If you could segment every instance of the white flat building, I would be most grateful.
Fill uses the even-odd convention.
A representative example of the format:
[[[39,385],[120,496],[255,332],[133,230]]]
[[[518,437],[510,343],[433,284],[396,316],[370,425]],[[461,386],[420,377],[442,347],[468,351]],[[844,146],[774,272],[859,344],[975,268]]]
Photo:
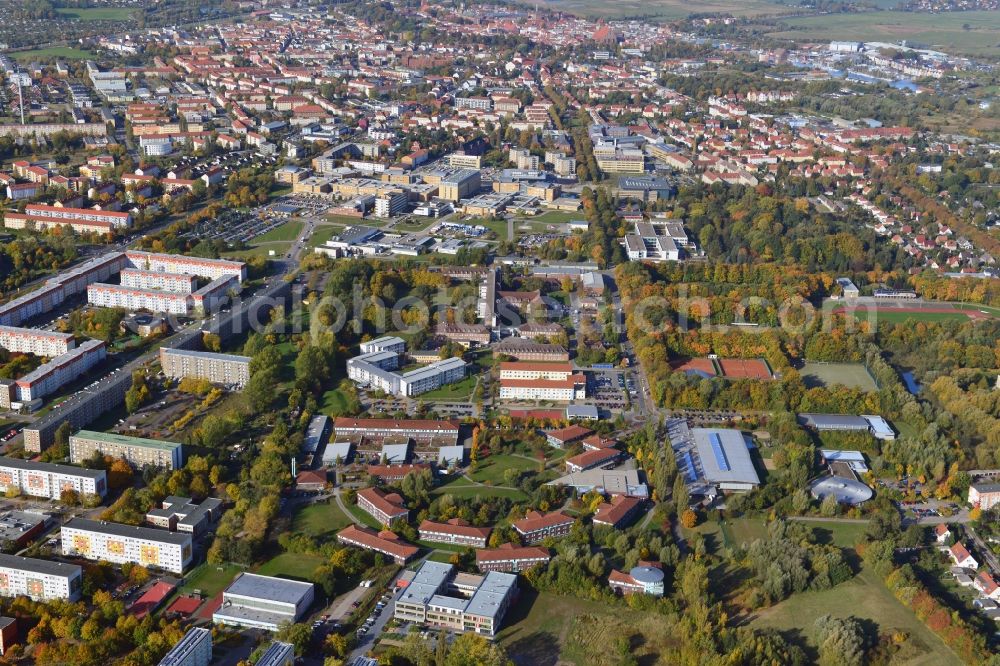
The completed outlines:
[[[132,311],[141,310],[147,310],[156,313],[165,313],[181,315],[187,314],[189,307],[189,296],[184,293],[176,293],[151,289],[147,289],[100,283],[88,285],[88,303],[102,307],[121,308]]]
[[[103,498],[107,491],[106,471],[102,470],[93,470],[63,465],[4,457],[0,457],[0,492],[16,491],[25,495],[60,500],[64,491],[72,490],[81,495],[95,495]]]
[[[158,290],[188,294],[195,292],[196,276],[189,274],[160,272],[162,271],[149,271],[137,269],[123,269],[120,274],[121,286],[144,290]]]
[[[53,357],[66,353],[76,345],[72,334],[8,326],[0,326],[0,348],[13,352]]]
[[[26,596],[36,601],[47,601],[59,599],[75,602],[80,598],[82,586],[82,568],[78,565],[4,554],[0,554],[0,596],[12,597]]]
[[[192,535],[184,532],[175,532],[108,522],[74,518],[61,528],[61,548],[64,556],[79,556],[94,560],[105,560],[116,564],[133,563],[149,567],[155,567],[181,575],[192,561]]]
[[[157,666],[208,666],[212,657],[212,638],[210,630],[202,627],[192,627],[184,636],[163,658]]]
[[[282,625],[294,623],[305,614],[314,601],[315,588],[312,583],[308,583],[242,572],[224,592],[222,606],[213,614],[213,621],[220,624],[231,625],[275,631]]]
[[[56,357],[15,381],[17,399],[26,402],[41,398],[57,391],[62,387],[74,381],[106,358],[106,342],[98,340],[87,340],[78,347],[70,350],[66,353]]]

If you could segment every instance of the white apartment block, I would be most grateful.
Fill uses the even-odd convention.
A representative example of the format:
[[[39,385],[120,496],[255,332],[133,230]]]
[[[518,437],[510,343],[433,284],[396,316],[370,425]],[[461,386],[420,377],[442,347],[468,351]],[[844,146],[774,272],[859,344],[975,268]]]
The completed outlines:
[[[163,372],[168,377],[180,379],[188,377],[207,380],[214,383],[244,387],[250,379],[250,357],[161,347],[159,356]]]
[[[78,565],[4,554],[0,554],[0,596],[11,597],[26,596],[36,601],[47,601],[59,599],[75,602],[80,598],[82,585],[82,568]]]
[[[188,274],[213,280],[225,276],[235,276],[242,282],[246,280],[247,274],[246,266],[243,262],[153,253],[135,250],[131,250],[125,253],[128,260],[132,267],[140,270],[171,273]]]
[[[75,380],[106,358],[106,342],[97,340],[87,340],[79,346],[47,362],[15,381],[16,396],[19,401],[26,402],[41,398],[57,391],[63,386]]]
[[[386,351],[398,354],[405,353],[405,341],[401,338],[393,336],[384,336],[370,341],[360,343],[360,349],[363,354],[382,351]]]
[[[586,398],[585,381],[583,375],[576,375],[563,379],[500,379],[500,400],[517,401],[549,401],[566,402]]]
[[[60,500],[64,491],[71,490],[80,495],[95,495],[103,498],[107,491],[106,471],[102,470],[93,470],[63,465],[4,457],[0,457],[0,491],[5,493],[13,491],[32,496]]]
[[[61,548],[64,556],[79,556],[93,560],[103,560],[118,564],[133,563],[149,567],[155,567],[181,575],[192,561],[192,535],[184,532],[171,532],[157,529],[76,518],[63,525],[61,532]]]
[[[121,286],[144,290],[160,290],[191,295],[195,290],[196,284],[196,277],[190,274],[158,272],[127,268],[122,270],[120,274]]]
[[[116,228],[130,227],[132,220],[131,215],[126,212],[72,208],[39,204],[28,204],[25,209],[25,214],[34,220],[42,222],[46,219],[76,220],[86,222],[98,222],[107,223]]]
[[[88,285],[88,302],[102,307],[113,307],[122,308],[133,311],[138,310],[146,310],[157,313],[165,313],[183,315],[188,314],[190,301],[188,294],[99,283]]]
[[[72,334],[7,326],[0,326],[0,348],[13,352],[53,357],[66,353],[76,345]]]

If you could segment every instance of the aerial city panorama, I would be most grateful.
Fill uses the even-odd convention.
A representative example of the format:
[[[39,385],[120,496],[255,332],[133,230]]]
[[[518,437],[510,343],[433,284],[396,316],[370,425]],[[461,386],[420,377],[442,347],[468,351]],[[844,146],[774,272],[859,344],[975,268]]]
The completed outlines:
[[[0,666],[1000,666],[1000,0],[0,0]]]

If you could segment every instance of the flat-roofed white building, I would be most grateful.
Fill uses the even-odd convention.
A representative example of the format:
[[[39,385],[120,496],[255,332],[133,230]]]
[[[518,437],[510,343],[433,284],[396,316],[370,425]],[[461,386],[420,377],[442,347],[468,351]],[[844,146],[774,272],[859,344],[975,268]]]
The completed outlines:
[[[235,276],[242,282],[246,280],[247,274],[246,264],[242,262],[219,259],[213,259],[147,252],[136,250],[129,250],[125,254],[132,267],[141,270],[159,272],[195,275],[213,280],[225,276]]]
[[[75,602],[80,598],[82,586],[82,569],[79,565],[4,554],[0,554],[0,595],[9,597],[26,596],[36,601],[48,601],[59,599]]]
[[[4,457],[0,457],[0,492],[16,491],[31,496],[60,500],[63,492],[71,490],[81,495],[95,495],[102,498],[106,495],[107,489],[106,471],[102,470],[93,470],[63,465]]]
[[[302,582],[242,572],[223,593],[223,604],[212,616],[215,623],[276,631],[281,625],[294,623],[301,618],[313,603],[315,586],[311,583]]]
[[[88,286],[88,302],[102,307],[121,308],[132,311],[139,310],[146,310],[157,313],[165,313],[183,315],[188,313],[190,302],[189,295],[184,293],[177,293],[166,291],[100,283],[95,283]]]
[[[196,277],[190,274],[176,273],[170,273],[159,271],[149,271],[137,269],[123,269],[120,274],[120,279],[122,287],[129,287],[144,290],[160,290],[178,293],[189,294],[195,292]]]
[[[183,573],[192,560],[192,534],[108,522],[74,518],[61,528],[61,545],[64,556],[79,556],[93,560],[105,560],[116,564],[133,563],[156,568],[179,574]]]
[[[106,358],[106,342],[98,340],[87,340],[78,347],[56,357],[15,381],[17,399],[23,402],[29,402],[54,393],[64,386],[74,381]]]

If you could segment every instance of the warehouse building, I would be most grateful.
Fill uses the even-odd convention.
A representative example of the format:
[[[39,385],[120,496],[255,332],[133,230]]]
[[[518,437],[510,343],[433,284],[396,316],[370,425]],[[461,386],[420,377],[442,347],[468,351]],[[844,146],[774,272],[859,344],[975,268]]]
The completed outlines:
[[[149,466],[173,470],[183,467],[183,447],[182,443],[155,440],[118,434],[82,430],[70,437],[69,441],[71,462],[78,464],[92,457],[98,452],[106,456],[124,459],[137,469]]]
[[[117,564],[132,563],[161,569],[181,575],[192,561],[192,534],[78,518],[74,518],[63,526],[61,532],[62,553],[66,556],[79,556],[93,560],[105,560]]]

